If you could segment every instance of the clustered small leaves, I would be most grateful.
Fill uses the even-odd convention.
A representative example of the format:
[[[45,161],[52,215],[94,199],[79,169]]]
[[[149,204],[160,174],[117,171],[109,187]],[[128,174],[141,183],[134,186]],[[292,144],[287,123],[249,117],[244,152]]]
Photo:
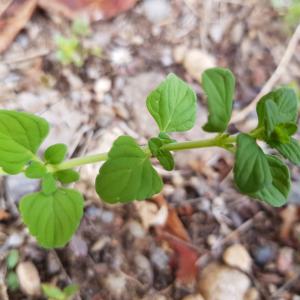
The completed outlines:
[[[248,133],[240,133],[234,136],[226,132],[231,119],[235,87],[235,79],[231,71],[221,68],[213,68],[205,71],[201,79],[202,87],[206,97],[209,113],[207,123],[202,127],[205,131],[217,134],[212,139],[186,142],[178,142],[172,138],[172,133],[190,130],[196,124],[197,98],[192,88],[174,74],[170,74],[160,85],[149,94],[146,104],[158,127],[158,135],[150,138],[146,146],[140,146],[135,139],[129,136],[121,136],[116,139],[107,155],[100,155],[98,161],[107,159],[101,167],[95,182],[96,191],[102,200],[111,204],[147,199],[160,192],[163,187],[163,181],[153,166],[154,157],[165,170],[172,171],[175,166],[173,151],[212,146],[225,148],[236,156],[233,171],[235,184],[240,192],[276,207],[286,204],[290,188],[290,172],[284,160],[289,160],[292,164],[300,165],[300,144],[293,136],[297,130],[297,110],[298,100],[293,90],[288,88],[280,88],[269,93],[260,99],[257,105],[258,126]],[[27,177],[41,179],[41,191],[24,196],[20,201],[20,210],[23,221],[28,227],[31,234],[36,237],[40,245],[47,248],[62,247],[69,241],[79,225],[83,212],[83,199],[82,194],[66,185],[79,180],[79,173],[73,169],[81,163],[72,164],[72,160],[66,161],[68,149],[65,144],[55,144],[46,149],[43,156],[39,157],[37,152],[49,131],[49,125],[45,119],[23,112],[0,110],[0,172],[7,174],[15,174],[23,172]],[[82,164],[97,161],[94,157],[89,161],[87,156]]]

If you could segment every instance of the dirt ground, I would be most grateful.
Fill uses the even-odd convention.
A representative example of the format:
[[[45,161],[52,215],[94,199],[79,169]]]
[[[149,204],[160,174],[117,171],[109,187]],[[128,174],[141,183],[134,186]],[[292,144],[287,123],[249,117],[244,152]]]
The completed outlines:
[[[61,288],[75,282],[81,289],[74,299],[91,300],[175,299],[198,300],[248,300],[269,299],[300,300],[300,168],[291,166],[293,185],[288,205],[276,209],[241,195],[234,188],[231,169],[234,161],[230,154],[218,149],[188,151],[176,155],[176,169],[169,173],[156,166],[166,185],[161,194],[144,202],[110,206],[100,201],[93,188],[99,165],[81,167],[81,180],[75,185],[85,196],[85,213],[79,229],[68,246],[62,249],[47,251],[39,247],[20,220],[17,207],[21,196],[38,188],[40,182],[17,176],[0,179],[0,299],[46,299],[41,296],[31,296],[20,290],[13,292],[7,289],[5,259],[11,249],[18,249],[21,262],[31,262],[37,269],[40,282],[53,284]],[[207,137],[201,128],[207,117],[205,102],[197,77],[208,66],[221,66],[230,68],[237,78],[235,109],[240,110],[252,101],[272,75],[286,51],[288,43],[293,33],[269,1],[249,0],[226,0],[202,1],[198,0],[151,1],[140,1],[130,10],[111,19],[91,23],[91,35],[81,39],[84,47],[100,47],[102,52],[101,58],[89,55],[82,67],[61,65],[55,54],[55,35],[70,35],[70,22],[63,16],[38,8],[6,52],[0,56],[0,108],[19,109],[35,113],[47,119],[53,128],[44,146],[63,141],[69,146],[71,156],[107,151],[115,138],[123,134],[133,135],[142,144],[157,132],[145,107],[146,95],[171,71],[190,83],[198,94],[198,124],[192,131],[177,136],[179,140]],[[280,75],[276,86],[292,82],[300,84],[300,44],[298,44],[291,59]],[[252,129],[256,123],[255,109],[240,122],[231,125],[231,131]]]

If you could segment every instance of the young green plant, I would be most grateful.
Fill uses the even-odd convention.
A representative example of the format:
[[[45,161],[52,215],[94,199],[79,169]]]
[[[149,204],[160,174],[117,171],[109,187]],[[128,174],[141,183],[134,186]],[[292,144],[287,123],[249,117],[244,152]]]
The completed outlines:
[[[220,147],[234,154],[235,160],[233,171],[235,184],[240,192],[276,207],[286,204],[290,188],[290,174],[285,159],[296,165],[300,164],[300,144],[293,136],[297,130],[297,98],[293,90],[288,88],[281,88],[273,91],[261,98],[257,105],[258,125],[248,133],[244,132],[232,136],[227,131],[232,112],[235,87],[235,79],[230,70],[219,68],[205,70],[201,79],[202,87],[207,97],[209,116],[203,129],[215,135],[209,139],[179,142],[171,137],[172,133],[190,130],[196,123],[197,98],[192,88],[174,74],[169,74],[165,80],[149,94],[146,104],[158,127],[157,136],[150,138],[147,145],[140,146],[134,138],[129,136],[121,136],[116,139],[108,153],[102,153],[77,158],[67,159],[67,147],[62,144],[55,144],[46,149],[42,158],[36,154],[49,131],[49,125],[45,119],[23,112],[0,110],[0,172],[5,175],[24,173],[27,177],[41,179],[41,191],[24,196],[20,201],[19,207],[23,221],[28,227],[31,234],[35,236],[40,245],[46,248],[63,247],[70,239],[78,227],[83,214],[83,195],[67,185],[80,179],[79,173],[74,169],[82,165],[104,161],[95,180],[95,187],[100,199],[107,203],[126,203],[136,200],[144,200],[160,192],[163,187],[163,181],[153,166],[151,158],[156,158],[165,170],[171,171],[175,164],[173,156],[175,152],[190,149],[210,147]],[[263,141],[267,146],[267,150],[260,146]]]

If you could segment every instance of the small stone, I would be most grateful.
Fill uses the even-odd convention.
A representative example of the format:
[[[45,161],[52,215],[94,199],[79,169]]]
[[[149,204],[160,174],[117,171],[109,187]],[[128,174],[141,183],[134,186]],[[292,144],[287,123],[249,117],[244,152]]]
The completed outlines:
[[[243,300],[246,293],[250,286],[250,279],[243,273],[237,270],[223,265],[217,264],[210,264],[203,270],[202,275],[199,282],[199,290],[206,300]]]
[[[116,297],[120,297],[124,292],[125,294],[126,286],[126,280],[125,276],[120,273],[116,273],[118,274],[109,274],[105,279],[105,285],[106,287],[109,291],[111,293]]]
[[[84,239],[77,235],[74,235],[69,245],[70,248],[73,253],[76,257],[86,257],[88,253],[88,247],[86,242]]]
[[[6,242],[7,247],[10,248],[17,248],[21,246],[23,244],[24,240],[24,235],[23,235],[19,233],[14,233],[12,234],[11,234],[8,238]]]
[[[181,300],[204,300],[203,296],[200,294],[194,294],[196,295],[190,295],[186,296]]]
[[[260,296],[258,290],[255,288],[250,288],[246,293],[244,300],[260,300]]]
[[[156,268],[160,270],[165,270],[168,266],[170,258],[169,257],[165,251],[162,248],[156,247],[152,252],[150,257],[151,261]]]
[[[49,252],[47,258],[47,269],[49,274],[52,275],[53,275],[59,272],[60,270],[60,266],[59,261],[58,263],[56,256],[52,253],[54,252]]]
[[[110,91],[112,86],[112,83],[110,79],[106,77],[104,77],[97,80],[94,85],[94,90],[97,95],[102,95]]]
[[[31,296],[38,296],[40,293],[40,287],[41,283],[38,271],[33,263],[28,261],[29,262],[22,262],[18,264],[16,271],[19,281],[21,289],[26,295]]]
[[[128,223],[128,227],[129,231],[133,237],[138,238],[143,238],[145,235],[146,234],[144,229],[140,223],[136,221],[131,221]]]
[[[137,268],[137,276],[141,282],[145,283],[146,284],[151,284],[153,281],[153,276],[154,276],[151,264],[147,257],[146,257],[143,255],[138,254],[134,256],[134,261]]]
[[[234,44],[239,44],[241,41],[244,35],[245,29],[244,23],[240,22],[233,27],[233,28],[231,32],[231,39]]]
[[[112,50],[111,55],[111,60],[114,65],[119,66],[125,65],[129,64],[132,60],[132,57],[129,50],[126,48],[116,48]]]
[[[270,245],[263,245],[265,246],[260,246],[256,248],[253,254],[254,254],[254,258],[256,263],[261,266],[263,266],[275,259],[276,253],[275,248]]]
[[[173,51],[173,57],[175,62],[178,63],[182,63],[184,59],[186,51],[187,51],[187,47],[184,45],[178,45],[180,46],[176,46]]]
[[[284,274],[287,273],[292,270],[293,263],[294,251],[292,248],[286,247],[284,247],[280,249],[279,252],[277,259],[277,267],[278,271]]]
[[[229,266],[234,267],[236,267],[248,273],[251,269],[252,260],[247,250],[243,245],[239,244],[234,244],[226,249],[223,255],[224,262]]]
[[[170,1],[162,0],[146,0],[143,5],[143,9],[146,16],[149,21],[155,24],[164,21],[171,16],[171,8]]]
[[[183,64],[186,70],[195,80],[199,81],[201,78],[202,74],[206,69],[211,68],[216,66],[216,59],[205,51],[198,49],[191,49],[186,52]]]

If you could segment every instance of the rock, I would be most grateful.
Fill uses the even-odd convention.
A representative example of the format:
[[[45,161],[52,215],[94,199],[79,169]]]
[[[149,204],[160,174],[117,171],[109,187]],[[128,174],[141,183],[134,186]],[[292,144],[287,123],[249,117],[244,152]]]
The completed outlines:
[[[184,59],[186,51],[187,51],[187,46],[183,45],[178,45],[180,46],[176,46],[173,51],[173,57],[175,62],[178,63],[182,63]]]
[[[292,248],[286,247],[284,247],[280,249],[279,252],[277,259],[277,267],[278,271],[284,274],[290,272],[288,271],[292,271],[293,263],[294,251]]]
[[[132,57],[129,50],[126,48],[117,48],[113,49],[110,56],[113,65],[120,66],[127,65],[132,61]]]
[[[255,249],[253,254],[254,256],[255,261],[258,265],[263,266],[275,259],[276,253],[275,248],[270,245],[262,245],[264,246],[260,246]]]
[[[19,281],[21,290],[27,295],[30,296],[38,296],[40,293],[40,287],[41,283],[38,271],[33,263],[28,261],[29,262],[22,262],[18,264],[16,271]]]
[[[217,264],[210,264],[203,270],[201,278],[199,282],[199,290],[206,300],[243,300],[247,290],[250,286],[250,279],[243,273],[237,270],[223,265]]]
[[[142,282],[145,284],[152,284],[153,280],[153,272],[151,264],[147,257],[143,256],[145,255],[137,254],[134,258],[134,262],[136,266],[137,271],[136,269],[137,277],[140,279],[138,280]]]
[[[77,235],[74,235],[69,245],[70,248],[74,255],[79,258],[80,257],[86,257],[88,253],[88,247],[86,242],[84,239]]]
[[[165,21],[166,19],[170,17],[171,13],[171,8],[170,1],[164,0],[145,0],[143,6],[144,13],[148,20],[154,24]]]
[[[60,269],[60,265],[58,261],[56,256],[52,253],[54,252],[49,252],[47,256],[47,270],[50,275],[53,275],[59,272]]]
[[[243,245],[239,244],[234,244],[226,249],[223,255],[224,262],[229,266],[234,267],[236,267],[248,273],[251,269],[252,260],[247,250]]]
[[[24,240],[24,235],[20,233],[11,233],[6,241],[6,246],[9,248],[17,248],[21,246],[23,244]]]
[[[244,298],[244,300],[259,300],[260,298],[260,297],[259,293],[257,289],[252,287],[252,288],[249,289],[246,294]]]
[[[100,101],[102,100],[104,94],[110,91],[112,86],[112,83],[110,79],[106,77],[104,77],[97,80],[94,85],[94,90],[97,96],[97,98],[96,99]]]
[[[204,71],[209,68],[217,66],[216,65],[216,59],[212,56],[203,50],[194,48],[187,51],[184,58],[183,64],[186,70],[195,80],[199,81],[201,78],[203,71]]]
[[[190,295],[186,296],[181,300],[204,300],[203,296],[200,294],[194,294],[196,295]]]
[[[151,261],[155,267],[159,270],[164,270],[168,267],[170,259],[166,252],[161,248],[157,247],[151,252],[150,259]]]
[[[125,294],[126,284],[126,280],[125,276],[120,273],[112,273],[114,274],[110,274],[106,277],[104,282],[105,286],[109,291],[109,292],[117,298],[121,296],[124,292]]]
[[[144,229],[140,223],[136,221],[133,220],[128,223],[128,229],[132,236],[136,238],[143,238],[145,235],[146,234]]]

